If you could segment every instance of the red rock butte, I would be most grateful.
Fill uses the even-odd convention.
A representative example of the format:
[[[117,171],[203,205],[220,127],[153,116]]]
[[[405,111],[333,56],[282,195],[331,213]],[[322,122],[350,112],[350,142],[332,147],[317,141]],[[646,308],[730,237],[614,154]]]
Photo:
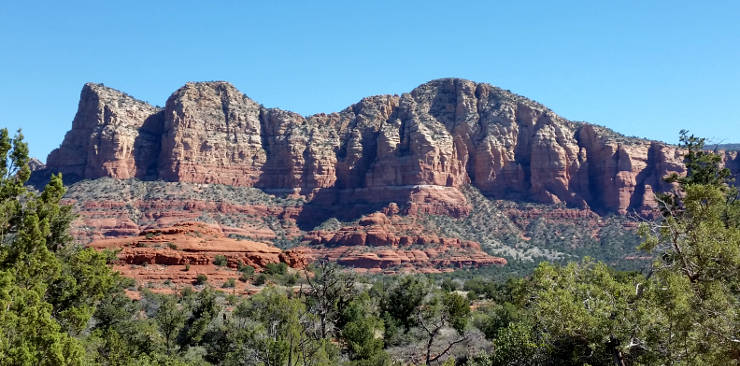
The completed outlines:
[[[108,177],[123,179],[134,177],[172,181],[257,187],[268,192],[293,192],[321,204],[398,202],[411,211],[464,215],[469,209],[458,188],[471,183],[489,197],[565,204],[597,211],[623,213],[653,205],[652,194],[671,188],[661,179],[669,173],[685,173],[681,153],[676,147],[659,142],[624,137],[599,126],[568,121],[540,104],[488,84],[459,79],[440,79],[423,84],[407,94],[368,97],[340,112],[304,117],[295,113],[261,106],[226,82],[200,82],[187,84],[170,95],[163,110],[99,84],[86,84],[82,91],[78,111],[62,145],[47,156],[47,170],[64,173],[68,180]],[[727,153],[727,164],[738,173],[740,162],[736,153]]]
[[[598,214],[650,213],[655,206],[654,193],[672,189],[662,178],[672,173],[685,174],[681,149],[668,144],[623,136],[603,127],[564,119],[538,103],[494,86],[460,79],[440,79],[425,83],[409,93],[368,97],[340,112],[307,116],[260,105],[226,82],[189,82],[170,96],[162,109],[100,84],[87,83],[82,90],[78,110],[61,146],[50,153],[45,166],[35,166],[34,181],[42,181],[51,173],[62,172],[67,183],[103,178],[130,182],[122,190],[89,198],[80,195],[67,199],[76,204],[81,217],[73,234],[96,247],[120,247],[122,264],[181,265],[187,263],[209,266],[215,254],[228,256],[229,264],[250,263],[258,267],[270,261],[283,261],[299,268],[312,258],[325,258],[372,272],[403,269],[429,272],[502,263],[506,260],[485,254],[479,243],[429,232],[408,217],[430,214],[466,218],[474,207],[463,192],[471,186],[488,198],[568,206],[557,212],[512,209],[506,213],[524,224],[546,214],[561,220],[576,218],[592,222],[593,237],[598,237]],[[210,227],[207,249],[172,231],[193,229],[184,222],[200,221],[203,213],[215,215],[220,223]],[[149,247],[146,235],[157,232],[160,237],[175,235],[177,250]],[[132,181],[175,182],[177,186],[155,187],[160,196],[139,192]],[[243,199],[241,189],[254,189],[282,199],[281,203]],[[739,179],[740,163],[737,152],[723,152],[724,162]],[[308,246],[285,252],[259,241],[291,241]],[[312,229],[334,216],[352,223],[330,230]],[[280,225],[254,224],[264,217],[274,218]],[[240,242],[236,237],[253,239]]]

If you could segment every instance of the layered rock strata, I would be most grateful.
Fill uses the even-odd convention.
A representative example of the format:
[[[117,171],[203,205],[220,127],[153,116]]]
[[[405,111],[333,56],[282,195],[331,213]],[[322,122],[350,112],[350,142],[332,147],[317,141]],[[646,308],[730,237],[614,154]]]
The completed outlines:
[[[165,283],[175,287],[194,284],[199,275],[205,275],[212,285],[219,286],[230,279],[237,279],[241,274],[236,271],[239,266],[250,265],[260,272],[267,264],[283,262],[296,269],[301,270],[312,261],[311,253],[298,250],[281,250],[269,244],[254,241],[229,238],[218,226],[192,222],[179,224],[167,227],[146,230],[130,237],[97,240],[88,245],[93,248],[117,250],[118,261],[114,264],[114,268],[126,276],[134,278],[141,284],[154,283],[161,287]],[[241,292],[254,290],[252,285],[235,280],[236,289]],[[227,262],[223,265],[218,265],[214,262],[217,256],[223,256]]]
[[[227,260],[227,267],[236,268],[240,265],[250,265],[256,268],[261,268],[270,263],[279,263],[284,255],[280,249],[268,244],[254,241],[228,238],[218,227],[199,223],[183,223],[169,227],[145,230],[134,236],[123,238],[104,239],[91,242],[88,246],[97,249],[123,249],[117,254],[121,263],[138,265],[147,264],[178,265],[205,265],[212,264],[214,258],[218,255],[223,255]]]
[[[379,211],[361,218],[356,225],[342,227],[333,231],[320,230],[307,233],[303,239],[311,250],[313,258],[323,258],[362,271],[394,273],[399,272],[414,272],[435,273],[453,270],[457,268],[472,268],[493,265],[506,265],[506,259],[489,255],[482,250],[480,244],[472,241],[443,237],[427,232],[424,228],[398,216],[389,217]]]
[[[538,103],[490,85],[459,79],[437,79],[401,96],[371,96],[340,112],[303,117],[295,113],[259,105],[226,82],[188,83],[169,97],[163,110],[101,85],[85,84],[72,128],[61,145],[47,159],[47,171],[62,172],[70,179],[90,179],[104,176],[123,179],[134,177],[198,183],[213,183],[261,188],[265,191],[301,195],[322,207],[350,203],[382,205],[395,201],[411,212],[426,212],[462,216],[470,210],[458,188],[470,183],[490,197],[557,203],[604,212],[624,213],[653,206],[652,193],[670,189],[661,179],[669,173],[685,173],[680,150],[660,142],[626,138],[598,126],[568,121]],[[728,165],[737,170],[737,154],[727,157]]]
[[[61,146],[50,153],[46,160],[47,168],[55,172],[63,172],[70,180],[83,179],[92,179],[102,177],[114,177],[124,179],[135,177],[157,177],[156,157],[160,154],[163,119],[162,110],[118,91],[99,84],[88,83],[83,86],[77,112],[72,123],[72,129],[67,133]]]

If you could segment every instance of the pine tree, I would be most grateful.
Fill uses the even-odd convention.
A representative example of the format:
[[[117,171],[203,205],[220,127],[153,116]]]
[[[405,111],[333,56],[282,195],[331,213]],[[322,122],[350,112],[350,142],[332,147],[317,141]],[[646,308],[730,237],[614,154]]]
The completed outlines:
[[[39,194],[28,189],[25,184],[30,177],[28,147],[19,131],[11,140],[6,128],[0,131],[0,365],[71,365],[83,363],[84,351],[81,341],[75,338],[85,327],[93,314],[96,304],[116,283],[116,277],[106,265],[109,258],[107,254],[74,245],[68,231],[73,216],[69,207],[59,204],[64,192],[61,175],[52,176],[44,191]]]
[[[729,170],[721,166],[721,156],[704,149],[704,140],[681,130],[682,147],[686,148],[685,161],[688,171],[685,177],[672,176],[667,180],[678,184],[678,191],[660,196],[662,218],[657,224],[641,226],[641,231],[646,239],[642,247],[659,255],[654,265],[653,284],[646,294],[660,311],[654,320],[654,331],[646,340],[656,358],[678,363],[699,364],[723,364],[740,362],[740,203],[737,189],[733,187]]]

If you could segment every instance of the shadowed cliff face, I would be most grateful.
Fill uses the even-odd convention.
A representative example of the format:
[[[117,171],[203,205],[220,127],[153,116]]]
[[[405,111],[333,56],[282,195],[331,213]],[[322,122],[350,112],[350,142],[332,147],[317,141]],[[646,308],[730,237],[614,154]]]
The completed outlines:
[[[533,101],[492,86],[459,79],[440,79],[425,84],[401,96],[371,96],[340,112],[303,117],[295,113],[260,106],[226,82],[188,83],[171,95],[163,111],[102,85],[86,84],[83,88],[77,114],[61,146],[48,156],[46,173],[60,171],[68,178],[87,179],[105,177],[125,179],[133,177],[197,183],[212,183],[259,188],[267,192],[303,195],[309,202],[305,208],[306,215],[335,215],[336,206],[352,204],[358,215],[396,201],[410,213],[423,212],[459,216],[467,214],[470,208],[459,188],[470,183],[490,197],[563,204],[617,214],[653,206],[653,193],[671,188],[661,178],[672,172],[685,173],[680,151],[676,147],[657,142],[622,137],[602,127],[568,121]],[[738,170],[737,153],[727,153],[727,165]]]

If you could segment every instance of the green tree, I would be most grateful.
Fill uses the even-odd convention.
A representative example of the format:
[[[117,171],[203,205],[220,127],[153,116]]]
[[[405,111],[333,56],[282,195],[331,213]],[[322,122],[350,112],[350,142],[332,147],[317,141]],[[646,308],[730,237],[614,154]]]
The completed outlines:
[[[179,331],[184,327],[185,321],[185,314],[182,308],[178,304],[177,298],[173,296],[162,296],[160,302],[155,318],[160,330],[165,338],[166,345],[168,354],[172,354],[174,346],[173,343]]]
[[[678,191],[658,196],[662,217],[657,223],[642,225],[641,232],[645,239],[642,248],[657,254],[651,279],[655,284],[644,295],[662,311],[653,318],[652,330],[646,338],[651,356],[658,362],[694,364],[717,364],[740,363],[740,207],[737,189],[731,185],[731,176],[728,169],[721,167],[722,156],[703,149],[705,140],[681,131],[682,148],[686,148],[685,161],[688,171],[685,177],[674,175],[667,180],[678,184]]]
[[[587,258],[582,263],[571,263],[564,267],[543,263],[538,267],[532,277],[531,284],[528,322],[536,333],[531,339],[539,339],[545,344],[543,351],[547,353],[549,359],[561,364],[580,364],[584,362],[591,364],[608,364],[612,362],[623,366],[629,356],[624,354],[634,350],[639,344],[638,337],[634,337],[634,332],[642,318],[642,310],[635,288],[636,279],[617,277],[604,263],[596,263]],[[521,334],[521,328],[515,333],[508,332],[504,335]]]
[[[429,289],[429,286],[423,278],[409,275],[399,278],[391,283],[387,288],[383,288],[381,297],[380,308],[381,312],[385,313],[390,321],[401,325],[407,331],[416,324],[417,320],[416,314],[423,300]]]
[[[511,323],[520,319],[521,308],[509,302],[504,302],[502,303],[496,303],[480,307],[474,315],[473,322],[474,326],[483,332],[488,339],[492,339],[496,337],[500,329],[507,327]]]
[[[457,344],[464,342],[466,339],[464,331],[468,323],[470,312],[470,304],[468,300],[456,293],[448,292],[434,293],[426,299],[419,308],[416,314],[418,324],[425,333],[427,337],[425,353],[425,364],[429,365],[438,360],[445,355]],[[453,328],[457,333],[458,337],[440,346],[434,342],[445,328]],[[436,348],[441,348],[441,351],[433,352]]]
[[[531,366],[547,364],[542,351],[543,345],[534,339],[534,332],[529,324],[522,322],[513,322],[504,327],[499,329],[493,342],[494,353],[486,359],[478,361],[480,365],[521,366]],[[549,364],[557,364],[551,358]]]
[[[314,365],[336,365],[336,348],[326,339],[314,337],[320,331],[313,326],[317,323],[316,316],[307,311],[303,302],[295,298],[290,298],[283,292],[272,287],[267,288],[239,304],[233,313],[229,324],[231,342],[235,348],[227,355],[226,364],[233,365],[273,365],[277,366]]]
[[[192,346],[196,346],[201,344],[204,336],[207,332],[212,323],[222,311],[222,307],[218,304],[216,292],[211,287],[207,287],[198,293],[184,298],[185,306],[187,308],[189,315],[179,333],[178,338],[178,342],[180,346],[186,349]]]
[[[64,365],[82,363],[84,356],[82,342],[74,337],[85,328],[95,309],[96,305],[112,288],[117,280],[107,266],[109,255],[73,245],[67,230],[73,217],[70,208],[59,204],[64,192],[61,175],[52,176],[44,191],[38,194],[26,188],[25,184],[30,176],[28,148],[20,132],[11,139],[6,128],[0,131],[0,364],[25,365]]]
[[[383,323],[381,319],[375,315],[376,312],[373,307],[371,298],[366,291],[355,298],[344,308],[340,317],[342,323],[340,336],[343,344],[348,352],[349,359],[356,365],[386,365],[391,362],[387,354],[383,349],[384,347],[383,337],[379,336],[383,331]]]
[[[668,181],[677,184],[674,192],[658,196],[662,216],[658,221],[641,225],[640,232],[645,238],[641,248],[657,254],[651,273],[646,277],[638,274],[614,272],[603,264],[587,260],[562,267],[542,263],[524,286],[520,287],[517,303],[523,305],[523,313],[505,328],[500,327],[494,340],[494,354],[488,359],[493,364],[499,364],[512,355],[526,358],[527,363],[580,364],[681,364],[692,365],[739,364],[740,357],[740,212],[737,190],[731,186],[729,172],[720,166],[721,156],[703,150],[703,140],[682,132],[681,139],[686,152],[687,176],[669,176]]]
[[[450,278],[445,277],[442,281],[440,285],[441,289],[446,292],[451,292],[457,290],[457,286],[455,282]]]
[[[342,273],[337,265],[326,261],[320,261],[314,266],[313,277],[307,271],[305,277],[308,285],[308,289],[305,293],[307,306],[310,311],[318,317],[320,329],[320,338],[327,338],[330,332],[335,333],[335,327],[341,328],[345,325],[342,322],[341,315],[349,303],[357,294],[355,287],[356,278],[350,274]]]

